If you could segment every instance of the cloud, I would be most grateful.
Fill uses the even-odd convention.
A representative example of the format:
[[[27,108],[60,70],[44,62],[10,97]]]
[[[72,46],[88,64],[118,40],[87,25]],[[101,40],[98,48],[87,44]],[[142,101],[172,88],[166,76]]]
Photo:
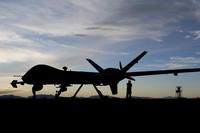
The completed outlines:
[[[196,0],[194,0],[192,1],[195,6],[193,6],[194,10],[192,11],[194,11],[194,15],[200,22],[200,1]]]
[[[65,1],[59,0],[56,2],[52,0],[48,1],[49,2],[43,0],[39,1],[28,1],[23,0],[19,2],[15,1],[0,1],[0,14],[1,18],[0,20],[1,24],[0,29],[0,41],[1,45],[0,49],[1,53],[1,58],[0,63],[25,62],[46,62],[63,57],[67,59],[76,56],[88,55],[89,54],[94,53],[109,54],[100,46],[104,46],[104,40],[101,36],[105,34],[101,33],[101,34],[98,33],[96,34],[88,32],[85,28],[91,26],[96,18],[96,14],[100,13],[99,8],[98,11],[91,5],[89,1],[81,2],[83,1]],[[105,29],[103,30],[109,30],[109,28]],[[88,35],[90,37],[87,40]],[[86,38],[85,40],[80,38]]]
[[[200,52],[197,52],[194,54],[199,55],[200,55]]]
[[[49,59],[49,58],[53,59],[53,56],[51,55],[45,54],[37,51],[26,49],[22,49],[18,48],[12,49],[0,48],[0,56],[1,58],[0,63],[4,63],[19,62],[33,61],[38,60],[38,62],[45,61]],[[30,55],[32,56],[29,56]]]
[[[189,32],[191,33],[191,34],[194,38],[194,40],[196,40],[200,39],[200,31],[198,30],[194,31]]]
[[[79,1],[81,0],[65,1],[59,0],[55,2],[54,0],[47,1],[43,0],[39,1],[28,1],[23,0],[19,2],[13,1],[6,2],[6,1],[0,3],[3,19],[2,17],[2,22],[7,23],[8,26],[13,25],[17,27],[22,29],[26,29],[40,34],[50,34],[58,36],[69,35],[73,35],[73,33],[84,35],[100,36],[105,38],[109,38],[115,40],[124,40],[147,39],[152,39],[156,41],[161,41],[163,36],[167,35],[169,31],[173,29],[173,24],[175,24],[182,18],[186,18],[192,15],[194,11],[194,2],[189,2],[185,0],[180,2],[171,1],[167,2],[163,2],[158,0],[137,2],[137,1],[128,0],[125,2],[122,0],[112,0],[108,1],[104,0],[101,1],[97,0],[92,0]],[[169,28],[169,25],[172,25],[172,29]]]
[[[83,1],[79,0],[67,1],[60,0],[56,1],[56,2],[52,0],[48,1],[43,0],[39,1],[28,1],[22,0],[19,2],[13,1],[5,2],[7,1],[0,2],[2,18],[0,21],[8,25],[5,27],[14,26],[20,29],[25,29],[40,34],[51,34],[57,36],[68,36],[72,35],[76,33],[75,35],[91,35],[91,39],[95,36],[99,36],[105,39],[109,38],[114,41],[142,39],[152,39],[156,41],[162,41],[162,37],[167,36],[169,31],[173,30],[174,26],[180,19],[189,17],[195,13],[196,9],[193,1],[189,1],[184,0],[180,2],[171,1],[163,2],[159,0],[147,1],[140,1],[140,2],[129,0],[125,2],[122,0],[112,0],[108,1],[104,0],[101,1],[97,0],[87,0]]]
[[[23,38],[18,34],[13,31],[10,31],[2,29],[0,31],[0,41],[5,41],[3,42],[11,41],[15,42],[13,41],[18,42],[27,42],[29,41]]]
[[[194,57],[180,57],[176,56],[178,57],[169,57],[171,58],[167,61],[161,60],[158,61],[161,63],[157,64],[151,64],[145,66],[147,67],[151,67],[155,68],[153,67],[164,69],[169,69],[184,68],[189,68],[200,65],[200,58]],[[163,63],[166,62],[168,63]]]
[[[85,34],[74,34],[75,36],[80,37],[87,37],[89,35]]]
[[[185,35],[186,40],[187,39],[191,38],[191,35]]]
[[[87,27],[86,30],[100,30],[111,31],[115,31],[118,30],[113,28],[99,27]]]
[[[157,41],[161,41],[164,36],[168,35],[169,31],[173,31],[175,25],[182,19],[186,19],[192,16],[194,16],[194,6],[195,6],[193,2],[189,2],[185,0],[180,2],[170,1],[164,2],[156,0],[150,1],[139,1],[141,2],[133,1],[129,0],[125,2],[120,0],[117,0],[118,4],[114,4],[116,5],[112,8],[112,14],[108,14],[108,16],[100,23],[107,26],[112,26],[121,27],[120,30],[122,34],[121,35],[117,37],[122,37],[126,38],[126,36],[130,38],[129,34],[130,35],[132,35],[132,39],[152,39]],[[125,34],[125,30],[126,32],[128,34]]]
[[[164,64],[154,64],[146,65],[146,67],[156,68],[163,69],[172,69],[185,68],[189,67],[190,66],[186,64],[174,63],[168,63]]]
[[[50,0],[49,1],[43,0],[38,1],[32,0],[28,1],[24,0],[19,1],[0,1],[0,48],[1,64],[13,64],[21,62],[25,64],[42,63],[53,63],[57,65],[62,65],[65,61],[72,65],[78,64],[84,57],[101,57],[98,55],[119,55],[117,54],[125,55],[130,52],[125,53],[123,50],[118,50],[115,46],[116,43],[125,41],[134,40],[150,39],[158,42],[162,42],[164,37],[171,33],[178,24],[180,20],[195,16],[198,20],[199,2],[195,1],[190,1],[184,0],[179,2],[173,1],[162,1],[158,0],[146,1],[138,1],[128,0],[125,2],[122,0],[91,0],[73,0],[69,1],[57,0],[58,1]],[[77,61],[72,61],[74,57]],[[198,37],[198,33],[194,33]]]
[[[173,62],[176,62],[188,64],[200,64],[200,59],[195,57],[172,57],[169,59]]]

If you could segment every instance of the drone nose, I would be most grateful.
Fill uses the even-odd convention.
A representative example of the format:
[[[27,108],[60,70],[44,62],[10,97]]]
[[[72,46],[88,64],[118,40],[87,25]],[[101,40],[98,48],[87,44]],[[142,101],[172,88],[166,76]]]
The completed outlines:
[[[21,78],[23,81],[27,81],[28,80],[28,76],[27,75],[23,75],[25,76],[21,76],[23,77]]]

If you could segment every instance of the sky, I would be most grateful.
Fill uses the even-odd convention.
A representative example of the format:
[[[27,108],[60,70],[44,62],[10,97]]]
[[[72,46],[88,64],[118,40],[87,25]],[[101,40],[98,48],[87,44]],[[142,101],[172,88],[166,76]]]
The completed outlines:
[[[110,67],[119,68],[119,60],[124,66],[138,55],[144,51],[148,51],[147,55],[128,71],[136,71],[157,70],[183,68],[193,68],[200,67],[200,1],[196,0],[167,0],[93,0],[1,0],[0,5],[0,94],[5,95],[32,96],[31,85],[21,86],[14,90],[9,83],[15,79],[21,80],[13,75],[23,75],[33,66],[39,64],[47,64],[60,69],[65,66],[74,71],[88,71],[97,72],[86,60],[86,58],[91,58],[98,64],[104,68]],[[133,84],[133,95],[138,96],[157,97],[174,96],[175,92],[176,86],[182,86],[184,97],[200,97],[200,73],[195,73],[179,74],[179,76],[168,75],[139,77],[135,77],[136,81]],[[97,95],[92,86],[84,86],[77,96],[86,96]],[[116,97],[125,97],[127,79],[119,83],[119,93]],[[37,94],[50,94],[54,95],[56,90],[54,86],[47,85]],[[69,87],[68,91],[63,93],[62,96],[71,97],[76,90],[78,86]],[[112,95],[108,87],[99,87],[104,95]]]

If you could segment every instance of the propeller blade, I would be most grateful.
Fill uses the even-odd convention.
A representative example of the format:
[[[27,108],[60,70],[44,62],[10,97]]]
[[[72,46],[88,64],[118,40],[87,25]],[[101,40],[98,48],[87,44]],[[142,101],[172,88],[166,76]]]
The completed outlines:
[[[119,62],[120,70],[124,69],[123,68],[121,62],[122,61]]]
[[[135,79],[129,76],[128,78],[127,76],[127,79],[135,81]]]

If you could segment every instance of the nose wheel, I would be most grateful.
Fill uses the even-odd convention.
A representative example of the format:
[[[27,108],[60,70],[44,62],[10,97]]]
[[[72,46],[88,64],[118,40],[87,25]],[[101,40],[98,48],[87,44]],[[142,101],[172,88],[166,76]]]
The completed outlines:
[[[42,90],[43,86],[42,84],[34,84],[32,88],[33,98],[34,100],[36,97],[36,91],[38,91]]]

